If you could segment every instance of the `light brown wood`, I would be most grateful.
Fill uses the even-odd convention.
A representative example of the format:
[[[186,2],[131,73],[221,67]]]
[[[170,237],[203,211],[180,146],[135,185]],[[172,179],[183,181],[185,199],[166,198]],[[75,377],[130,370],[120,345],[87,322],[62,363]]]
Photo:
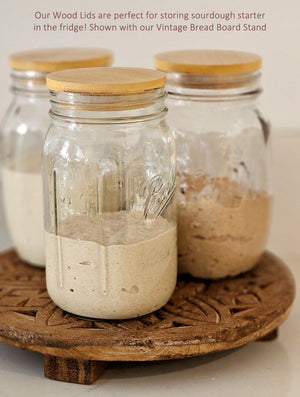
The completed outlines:
[[[44,355],[44,372],[46,377],[54,380],[72,383],[83,384],[91,384],[95,382],[103,372],[107,365],[106,363],[102,363],[97,361],[81,360],[58,357],[48,355]]]
[[[29,70],[46,72],[50,72],[67,69],[92,67],[107,66],[111,65],[113,61],[113,52],[107,49],[97,48],[88,48],[69,47],[65,48],[55,48],[43,49],[21,52],[10,55],[10,66],[15,69],[22,70]]]
[[[68,369],[64,369],[62,375],[59,368],[65,365],[69,369],[69,359],[95,361],[146,361],[185,358],[233,348],[261,338],[271,333],[283,322],[290,312],[295,293],[295,284],[291,273],[281,260],[270,253],[265,253],[256,267],[251,271],[239,276],[218,281],[205,281],[184,277],[179,279],[174,294],[166,306],[156,312],[133,320],[111,321],[78,318],[58,308],[50,299],[46,290],[44,271],[24,264],[13,251],[0,254],[0,341],[22,348],[42,352],[45,356],[45,371],[47,376],[57,379],[69,379],[74,380],[85,379],[83,375],[75,374],[73,379]],[[93,379],[97,366],[87,367],[87,378]],[[53,359],[46,356],[60,357],[53,365]],[[48,366],[54,365],[52,373]]]
[[[262,57],[256,54],[239,51],[217,50],[182,50],[180,51],[172,51],[160,53],[155,56],[155,67],[160,70],[169,72],[173,72],[193,74],[215,75],[230,74],[238,74],[252,72],[258,70],[262,67]]]
[[[137,68],[91,68],[87,69],[77,69],[55,72],[48,75],[46,80],[48,88],[55,91],[79,93],[86,93],[102,95],[115,95],[141,93],[158,88],[164,87],[165,83],[165,74],[156,70]]]

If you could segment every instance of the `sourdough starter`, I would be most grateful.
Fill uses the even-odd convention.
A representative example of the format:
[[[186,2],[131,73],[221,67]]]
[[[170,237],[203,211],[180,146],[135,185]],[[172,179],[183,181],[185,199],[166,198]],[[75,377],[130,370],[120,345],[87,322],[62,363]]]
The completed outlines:
[[[231,181],[226,178],[219,178],[209,179],[206,175],[198,178],[188,175],[183,178],[179,177],[178,192],[178,257],[179,273],[189,273],[195,277],[214,279],[236,275],[252,268],[258,261],[266,245],[269,232],[272,206],[272,198],[265,191],[244,191],[238,183]]]
[[[176,227],[170,225],[167,220],[161,217],[153,221],[143,219],[143,213],[138,211],[128,213],[124,211],[104,213],[98,216],[88,217],[76,215],[59,223],[55,234],[53,229],[46,233],[46,264],[47,286],[49,294],[55,303],[63,309],[75,314],[87,317],[111,319],[122,319],[140,316],[158,309],[168,301],[175,287],[177,271]]]
[[[17,170],[13,164],[9,167],[2,168],[3,195],[3,199],[6,219],[11,238],[18,253],[21,258],[33,265],[40,266],[45,266],[45,251],[44,236],[43,213],[42,178],[41,173],[41,153],[36,153],[21,160],[20,168],[22,171]]]

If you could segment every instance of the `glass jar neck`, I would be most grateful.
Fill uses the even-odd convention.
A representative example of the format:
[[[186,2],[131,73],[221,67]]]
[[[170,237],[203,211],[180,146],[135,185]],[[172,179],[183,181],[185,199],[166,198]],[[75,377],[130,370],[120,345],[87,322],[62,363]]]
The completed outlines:
[[[258,71],[241,74],[215,75],[208,75],[188,74],[169,72],[167,74],[167,84],[166,88],[170,96],[184,98],[193,101],[236,101],[256,99],[257,97],[262,91],[260,84],[261,73]]]
[[[51,91],[51,106],[50,116],[57,122],[65,122],[85,124],[116,123],[127,123],[144,121],[164,117],[167,110],[165,106],[165,102],[166,92],[164,88],[160,88],[142,93],[126,95],[95,95],[63,92]]]
[[[19,70],[13,69],[11,72],[12,83],[11,88],[12,92],[17,95],[35,97],[44,98],[49,100],[49,91],[46,85],[46,78],[47,72],[34,71],[26,70]]]

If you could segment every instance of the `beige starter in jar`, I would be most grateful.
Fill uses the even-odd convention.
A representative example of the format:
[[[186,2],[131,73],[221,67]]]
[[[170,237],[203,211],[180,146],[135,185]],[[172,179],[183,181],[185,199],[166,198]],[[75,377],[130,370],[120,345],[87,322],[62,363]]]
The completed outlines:
[[[45,267],[45,249],[43,219],[43,203],[41,165],[41,156],[44,138],[50,123],[48,112],[50,108],[49,91],[46,86],[46,75],[50,72],[64,69],[94,66],[107,66],[112,63],[113,55],[110,50],[95,48],[51,48],[17,53],[10,56],[10,61],[12,82],[13,102],[9,108],[1,126],[2,156],[2,179],[3,201],[6,221],[12,242],[21,259],[32,265],[41,267]]]
[[[45,139],[43,162],[45,197],[46,269],[47,288],[50,296],[59,307],[74,314],[91,318],[120,319],[138,317],[156,310],[163,306],[172,295],[177,280],[177,252],[176,207],[173,198],[175,191],[176,166],[175,143],[170,130],[165,122],[165,74],[154,70],[133,68],[93,68],[53,73],[46,78],[52,95],[51,126]]]
[[[260,83],[260,69],[263,61],[259,55],[244,52],[217,50],[185,50],[161,53],[154,58],[157,69],[167,72],[168,107],[169,111],[167,121],[176,137],[177,153],[178,250],[179,273],[189,273],[195,277],[214,279],[237,275],[254,267],[266,246],[269,232],[272,208],[272,197],[270,183],[270,135],[269,126],[258,109],[257,100],[261,92]]]

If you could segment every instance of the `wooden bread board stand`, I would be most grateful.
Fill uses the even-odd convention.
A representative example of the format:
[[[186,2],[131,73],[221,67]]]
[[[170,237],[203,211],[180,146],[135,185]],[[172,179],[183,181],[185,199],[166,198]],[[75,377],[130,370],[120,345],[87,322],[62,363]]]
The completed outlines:
[[[237,277],[218,281],[206,281],[183,277],[179,278],[175,292],[166,306],[154,313],[132,320],[115,321],[83,319],[65,312],[55,305],[47,294],[44,270],[32,267],[21,261],[13,249],[0,254],[0,341],[20,348],[41,352],[44,356],[45,376],[52,379],[73,383],[90,384],[96,381],[105,367],[106,363],[112,361],[145,361],[178,359],[202,355],[234,348],[255,340],[269,340],[277,336],[277,327],[288,317],[295,294],[295,284],[291,273],[285,264],[271,252],[266,252],[253,270]]]

